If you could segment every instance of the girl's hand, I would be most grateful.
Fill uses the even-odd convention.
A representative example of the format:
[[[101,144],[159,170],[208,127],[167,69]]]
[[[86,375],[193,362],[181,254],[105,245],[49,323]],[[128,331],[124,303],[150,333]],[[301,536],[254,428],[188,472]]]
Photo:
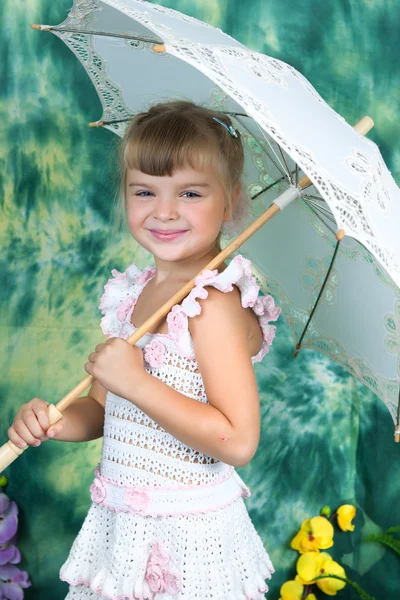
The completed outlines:
[[[97,346],[94,352],[90,354],[88,358],[89,362],[85,364],[85,369],[87,373],[91,375],[105,388],[109,391],[115,394],[128,399],[132,399],[134,392],[149,375],[145,370],[142,350],[137,346],[132,346],[125,340],[118,338],[110,338],[106,342]]]
[[[35,398],[23,405],[15,416],[12,426],[8,430],[8,437],[17,447],[24,448],[28,445],[33,446],[40,446],[40,443],[48,439],[47,431],[50,425],[48,414],[48,404],[43,399]]]

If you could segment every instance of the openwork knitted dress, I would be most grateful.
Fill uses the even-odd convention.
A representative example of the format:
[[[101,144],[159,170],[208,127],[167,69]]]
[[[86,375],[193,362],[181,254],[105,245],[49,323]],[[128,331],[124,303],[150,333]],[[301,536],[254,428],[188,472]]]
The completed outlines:
[[[109,392],[106,399],[102,457],[91,488],[92,505],[59,576],[71,585],[66,600],[262,600],[268,588],[265,582],[274,570],[266,550],[250,519],[243,500],[250,492],[233,467],[190,448],[173,437],[132,403]],[[207,285],[229,294],[235,284],[240,291],[242,307],[252,307],[258,318],[263,334],[263,344],[257,355],[252,358],[253,363],[262,360],[274,339],[275,327],[268,323],[277,319],[279,310],[270,296],[261,296],[248,259],[238,254],[223,272],[207,271],[196,278],[196,285],[180,305],[175,305],[167,316],[168,334],[147,334],[137,343],[143,350],[146,370],[181,393],[200,402],[208,403],[203,383],[197,364],[187,321],[202,311],[196,298],[208,298]],[[156,273],[152,266],[141,270],[133,264],[123,273],[113,271],[100,304],[104,316],[101,323],[105,335],[126,339],[134,330],[130,320],[136,302],[145,285]]]

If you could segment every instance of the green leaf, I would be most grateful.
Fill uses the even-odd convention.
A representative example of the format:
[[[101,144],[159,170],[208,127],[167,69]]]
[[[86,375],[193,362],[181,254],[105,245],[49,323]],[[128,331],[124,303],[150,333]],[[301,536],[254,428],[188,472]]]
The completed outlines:
[[[378,533],[374,534],[368,536],[364,538],[364,541],[375,541],[381,543],[393,551],[400,557],[400,540],[391,535],[387,533]]]
[[[400,533],[400,526],[394,526],[390,528],[385,532],[388,533]]]
[[[336,575],[332,575],[326,574],[328,575],[322,575],[315,578],[312,582],[313,583],[318,580],[322,579],[331,578],[340,580],[344,582],[354,589],[362,600],[375,600],[375,598],[371,596],[366,592],[356,583],[351,580],[347,579],[347,578]]]

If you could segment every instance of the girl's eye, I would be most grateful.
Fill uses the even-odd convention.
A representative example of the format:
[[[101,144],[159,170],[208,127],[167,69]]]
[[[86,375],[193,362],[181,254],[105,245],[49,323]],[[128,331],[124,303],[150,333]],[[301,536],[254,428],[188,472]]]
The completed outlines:
[[[147,190],[145,191],[141,191],[136,193],[136,196],[143,197],[149,197],[147,196],[152,195],[152,192],[151,192]]]
[[[196,198],[200,197],[200,194],[193,192],[184,192],[184,195],[189,195],[186,197],[191,198]]]

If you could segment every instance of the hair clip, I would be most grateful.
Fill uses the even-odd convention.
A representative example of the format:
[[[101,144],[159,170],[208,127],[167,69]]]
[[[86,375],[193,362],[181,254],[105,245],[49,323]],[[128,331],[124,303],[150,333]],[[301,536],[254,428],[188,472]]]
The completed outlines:
[[[220,124],[225,127],[232,137],[238,138],[238,132],[234,129],[232,125],[228,125],[219,119],[215,117],[213,117],[214,120]]]

